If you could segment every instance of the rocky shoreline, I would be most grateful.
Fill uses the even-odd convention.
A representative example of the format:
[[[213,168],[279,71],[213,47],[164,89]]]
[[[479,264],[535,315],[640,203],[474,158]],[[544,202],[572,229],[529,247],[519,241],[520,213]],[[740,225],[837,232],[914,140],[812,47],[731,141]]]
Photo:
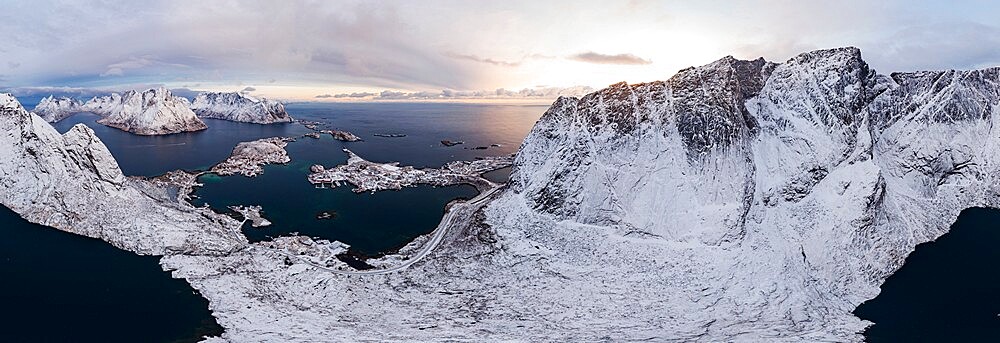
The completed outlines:
[[[343,150],[349,157],[346,164],[327,169],[319,164],[311,167],[312,172],[308,177],[309,182],[320,187],[336,187],[342,184],[352,184],[355,188],[351,190],[356,193],[373,192],[384,190],[397,190],[407,187],[423,184],[438,186],[447,186],[461,184],[471,184],[481,191],[498,186],[482,177],[483,173],[511,166],[513,160],[513,156],[489,157],[472,161],[454,161],[440,168],[431,168],[417,169],[411,166],[399,166],[399,162],[389,163],[376,163],[365,160],[348,149]]]
[[[229,209],[235,212],[241,214],[245,221],[250,221],[252,227],[256,228],[270,226],[272,223],[268,220],[262,216],[261,211],[262,211],[262,207],[258,205],[252,205],[248,206],[228,206]]]
[[[237,144],[230,157],[211,168],[210,172],[223,176],[239,174],[248,177],[253,177],[263,173],[263,166],[270,164],[283,164],[291,161],[285,148],[289,142],[294,141],[294,138],[275,137],[248,142],[242,142]]]

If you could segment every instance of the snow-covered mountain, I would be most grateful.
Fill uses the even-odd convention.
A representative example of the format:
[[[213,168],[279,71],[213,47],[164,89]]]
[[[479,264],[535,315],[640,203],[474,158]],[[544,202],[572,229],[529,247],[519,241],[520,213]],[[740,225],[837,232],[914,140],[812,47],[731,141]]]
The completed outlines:
[[[114,93],[104,96],[97,96],[86,102],[81,107],[83,110],[104,116],[121,111],[123,106],[123,102],[122,95],[118,93]]]
[[[55,98],[50,95],[50,96],[43,98],[35,107],[32,112],[38,115],[47,122],[54,123],[59,121],[75,113],[83,111],[81,108],[82,104],[78,101],[68,97],[63,97]]]
[[[191,106],[192,110],[200,117],[259,124],[288,123],[294,120],[286,113],[283,103],[263,98],[257,98],[241,93],[234,92],[228,93],[207,92],[198,94]]]
[[[16,99],[8,94],[0,94],[0,146],[0,183],[4,184],[0,196],[0,203],[16,212],[29,221],[86,236],[103,239],[118,247],[138,253],[162,255],[177,252],[200,254],[225,254],[245,243],[245,237],[234,232],[232,223],[227,223],[226,217],[168,201],[171,192],[158,192],[148,181],[124,177],[114,158],[91,129],[82,124],[78,124],[62,135],[38,116],[24,110]]]
[[[564,280],[535,283],[615,298],[573,324],[594,334],[630,323],[661,323],[640,327],[677,338],[704,340],[858,340],[853,334],[865,326],[850,313],[858,304],[877,295],[882,281],[901,265],[915,245],[943,235],[964,208],[1000,206],[1000,111],[1000,68],[879,75],[864,62],[856,48],[810,51],[781,64],[725,58],[702,67],[685,69],[667,81],[635,85],[617,84],[579,99],[559,98],[537,123],[518,152],[509,190],[488,208],[485,222],[498,231],[500,244],[511,261],[539,259],[542,274],[560,275]],[[535,300],[543,312],[559,313],[591,306],[560,293],[545,292]],[[637,329],[617,337],[632,341],[653,334]],[[628,321],[615,323],[627,312]]]
[[[166,254],[160,263],[209,299],[214,316],[226,331],[216,342],[397,340],[414,341],[861,341],[865,323],[850,313],[860,303],[875,296],[886,277],[901,265],[914,246],[943,234],[963,208],[1000,206],[1000,125],[1000,69],[878,74],[867,65],[856,48],[810,51],[779,64],[726,58],[701,67],[685,69],[666,81],[634,85],[618,84],[580,98],[559,98],[537,123],[518,152],[510,184],[497,195],[451,206],[441,234],[425,237],[402,249],[413,252],[428,244],[432,249],[404,270],[363,274],[305,263],[311,255],[330,252],[303,236],[248,244],[233,221],[183,203],[168,202],[178,195],[121,175],[106,149],[88,129],[79,125],[62,137],[36,116],[23,111],[12,98],[0,96],[0,143],[11,148],[0,152],[0,201],[29,220],[102,239],[136,252]],[[389,265],[404,255],[390,255],[370,263]]]
[[[104,116],[98,123],[140,135],[160,135],[203,130],[208,127],[189,108],[190,103],[185,98],[173,96],[166,88],[161,87],[140,92],[130,90],[121,95],[115,93],[108,96],[96,97],[84,104],[83,109]]]

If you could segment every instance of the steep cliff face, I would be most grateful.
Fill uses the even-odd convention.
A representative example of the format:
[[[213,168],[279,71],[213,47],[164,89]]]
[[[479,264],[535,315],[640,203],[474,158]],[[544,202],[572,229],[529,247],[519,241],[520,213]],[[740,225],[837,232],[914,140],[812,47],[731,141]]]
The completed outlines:
[[[34,113],[38,115],[44,120],[51,123],[57,122],[71,115],[82,111],[80,102],[74,99],[66,97],[55,98],[50,95],[39,102],[32,111]]]
[[[121,248],[143,254],[166,254],[170,252],[221,254],[234,250],[245,243],[245,238],[235,230],[236,225],[207,211],[197,211],[167,200],[167,194],[159,194],[146,181],[126,178],[112,155],[91,130],[80,123],[62,135],[36,115],[29,113],[9,94],[0,94],[0,144],[6,148],[0,150],[0,188],[0,202],[32,222],[91,237],[103,239]]]
[[[287,123],[294,121],[284,109],[284,105],[279,102],[262,98],[260,99],[240,93],[221,93],[210,92],[198,94],[190,108],[200,117],[259,124]]]
[[[703,328],[708,337],[767,338],[766,327],[806,337],[857,339],[849,333],[864,327],[849,313],[857,304],[877,294],[879,284],[900,265],[915,245],[943,234],[962,209],[974,206],[998,207],[1000,144],[995,107],[1000,101],[999,69],[878,75],[866,65],[856,48],[807,52],[780,64],[726,58],[705,66],[684,70],[666,82],[634,85],[618,84],[579,99],[561,98],[546,112],[524,142],[516,160],[510,190],[490,207],[486,221],[511,237],[530,237],[533,245],[552,251],[558,269],[604,271],[615,277],[598,277],[590,282],[611,288],[617,277],[638,280],[631,291],[675,308],[697,309],[702,315],[690,317],[688,324]],[[668,294],[634,289],[664,287],[671,279],[691,282]],[[586,255],[621,256],[625,261],[611,260],[597,268]],[[637,255],[666,262],[661,269],[643,267]],[[597,236],[588,240],[578,237],[581,231]],[[731,319],[699,323],[707,317]]]
[[[167,89],[161,87],[140,92],[130,91],[120,95],[116,93],[106,97],[96,97],[84,104],[83,108],[104,117],[98,123],[140,135],[162,135],[185,132],[204,130],[208,127],[188,108],[190,104],[185,98],[173,96]]]

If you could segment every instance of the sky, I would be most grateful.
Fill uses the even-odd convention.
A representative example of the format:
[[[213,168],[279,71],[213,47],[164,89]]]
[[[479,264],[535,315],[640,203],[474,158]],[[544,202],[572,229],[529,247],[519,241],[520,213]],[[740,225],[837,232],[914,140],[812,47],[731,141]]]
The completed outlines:
[[[682,68],[706,64],[728,55],[744,59],[763,57],[777,63],[808,50],[846,46],[861,47],[864,59],[881,73],[931,69],[969,69],[1000,65],[1000,3],[987,1],[517,1],[118,1],[0,0],[0,88],[14,93],[132,89],[157,85],[196,91],[237,91],[290,101],[334,101],[486,99],[551,99],[559,95],[579,95],[621,81],[635,83],[667,79]]]

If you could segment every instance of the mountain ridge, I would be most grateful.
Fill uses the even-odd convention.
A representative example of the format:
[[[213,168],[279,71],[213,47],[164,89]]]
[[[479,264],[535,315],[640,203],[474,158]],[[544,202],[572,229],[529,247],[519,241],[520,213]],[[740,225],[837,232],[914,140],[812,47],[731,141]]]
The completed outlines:
[[[331,273],[291,259],[271,242],[247,243],[230,221],[185,204],[151,202],[153,191],[140,180],[120,180],[95,139],[82,127],[62,138],[42,120],[12,106],[4,107],[0,124],[19,128],[3,138],[18,149],[0,160],[4,204],[36,222],[106,240],[131,251],[165,255],[160,263],[210,300],[213,314],[227,331],[212,342],[361,340],[365,339],[439,341],[468,340],[617,341],[862,341],[861,331],[869,324],[851,314],[860,303],[879,294],[879,286],[916,246],[946,232],[961,210],[971,207],[1000,208],[1000,112],[1000,69],[877,74],[853,47],[805,52],[783,63],[725,58],[701,67],[687,69],[668,80],[635,85],[617,84],[581,98],[558,98],[534,126],[517,153],[509,185],[482,207],[465,207],[449,221],[437,247],[405,270],[383,275],[356,276]],[[145,211],[161,211],[172,211],[143,225],[128,224]],[[58,221],[64,213],[95,214],[83,222]],[[87,146],[93,158],[74,154]]]

